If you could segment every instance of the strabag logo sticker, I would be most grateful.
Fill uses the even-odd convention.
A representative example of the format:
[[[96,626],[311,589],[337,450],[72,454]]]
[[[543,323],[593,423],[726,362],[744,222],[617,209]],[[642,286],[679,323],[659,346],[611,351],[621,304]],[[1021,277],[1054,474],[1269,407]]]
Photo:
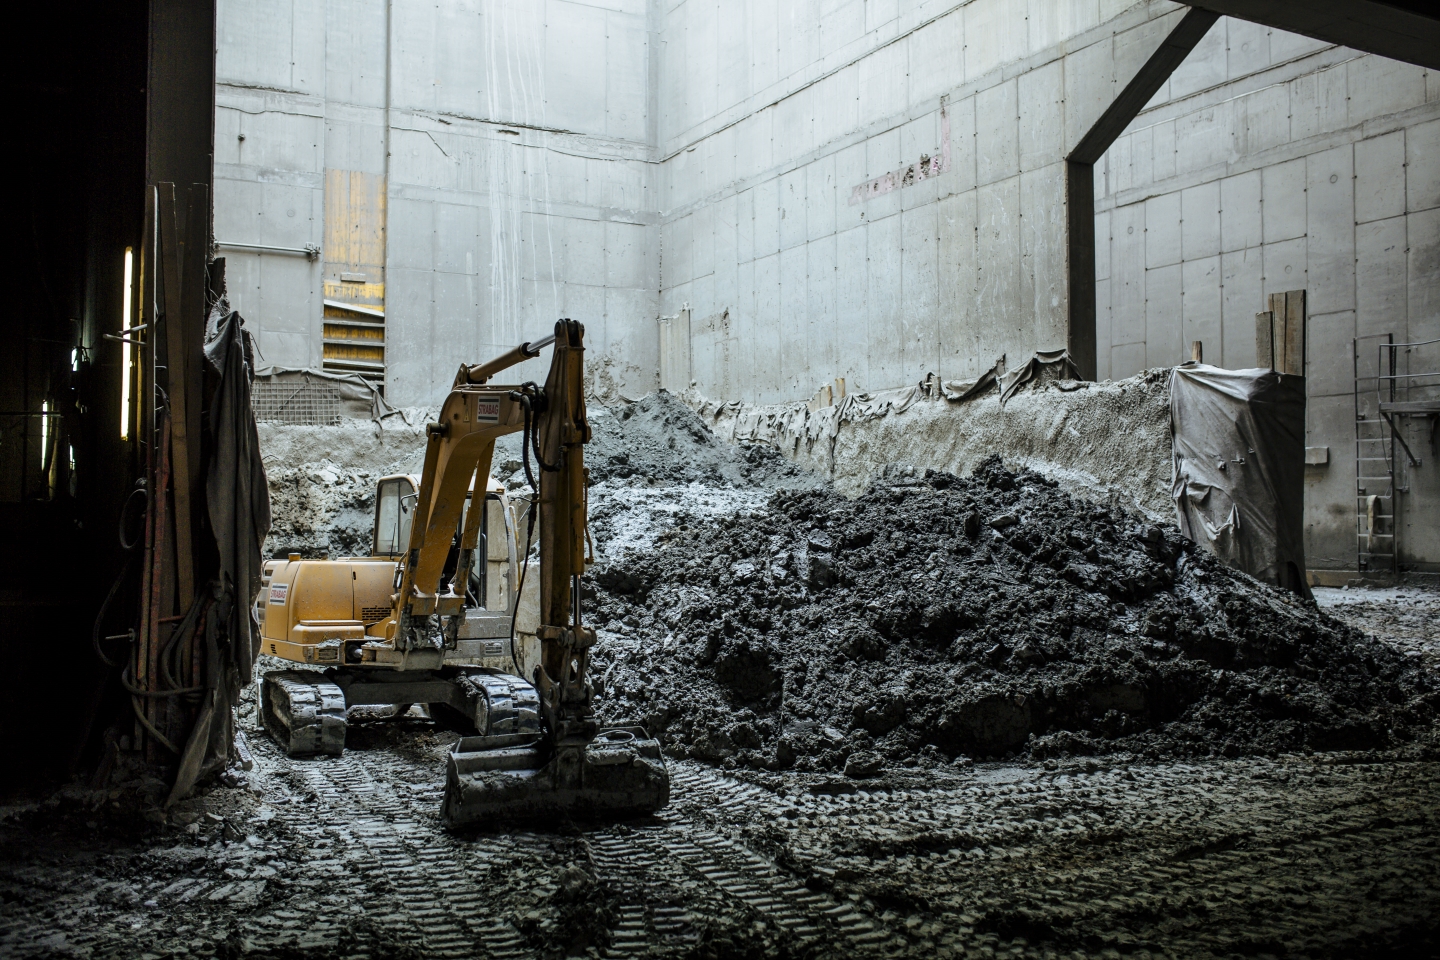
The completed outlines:
[[[283,583],[281,584],[275,584],[270,587],[269,600],[270,604],[283,604],[286,602],[289,583]]]
[[[500,400],[476,397],[475,422],[485,422],[498,423],[500,418]]]

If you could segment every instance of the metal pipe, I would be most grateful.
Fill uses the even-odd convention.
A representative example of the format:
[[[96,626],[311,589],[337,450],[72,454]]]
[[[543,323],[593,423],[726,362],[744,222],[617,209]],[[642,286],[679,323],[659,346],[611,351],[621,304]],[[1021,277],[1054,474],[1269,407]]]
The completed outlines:
[[[295,248],[221,241],[216,241],[216,247],[222,248],[288,255],[303,256],[312,261],[320,257],[322,250],[318,245],[308,244],[302,248]]]

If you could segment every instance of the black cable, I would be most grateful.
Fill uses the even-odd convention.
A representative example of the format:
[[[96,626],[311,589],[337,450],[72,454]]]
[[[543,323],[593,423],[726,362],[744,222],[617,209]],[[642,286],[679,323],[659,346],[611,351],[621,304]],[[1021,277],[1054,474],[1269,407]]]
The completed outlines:
[[[126,522],[130,506],[137,494],[148,503],[149,492],[145,486],[136,486],[131,492],[122,506],[119,518],[118,536],[121,549],[126,552],[132,552],[141,544],[139,535],[133,542],[127,542],[125,538]]]
[[[195,632],[200,621],[208,610],[213,601],[212,597],[200,597],[195,599],[185,617],[173,630],[163,646],[158,660],[162,677],[171,689],[180,687],[174,676],[174,668],[179,665],[170,663],[184,648],[178,644],[181,639],[188,640]]]
[[[121,585],[124,581],[129,571],[132,558],[127,558],[119,574],[110,589],[97,614],[92,630],[92,645],[98,659],[108,667],[113,669],[120,666],[119,662],[111,661],[105,654],[100,642],[100,633],[104,618]],[[133,630],[130,635],[130,642],[133,642]]]
[[[529,564],[530,544],[539,507],[539,491],[532,472],[529,460],[529,449],[532,430],[533,412],[530,396],[522,392],[519,397],[523,412],[522,449],[522,465],[531,490],[530,506],[527,512],[527,523],[520,577],[514,600],[510,630],[511,658],[517,674],[523,678],[523,670],[519,664],[516,649],[516,626],[519,606],[523,597],[523,588]]]

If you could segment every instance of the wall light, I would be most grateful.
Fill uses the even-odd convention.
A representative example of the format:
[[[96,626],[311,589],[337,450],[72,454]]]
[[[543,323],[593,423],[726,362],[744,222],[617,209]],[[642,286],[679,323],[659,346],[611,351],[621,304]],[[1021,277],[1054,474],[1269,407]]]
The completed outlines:
[[[131,345],[127,336],[131,326],[131,313],[133,278],[133,248],[126,247],[124,255],[123,291],[121,337],[122,357],[122,378],[121,387],[122,397],[120,435],[122,440],[128,440],[129,432],[131,395]]]

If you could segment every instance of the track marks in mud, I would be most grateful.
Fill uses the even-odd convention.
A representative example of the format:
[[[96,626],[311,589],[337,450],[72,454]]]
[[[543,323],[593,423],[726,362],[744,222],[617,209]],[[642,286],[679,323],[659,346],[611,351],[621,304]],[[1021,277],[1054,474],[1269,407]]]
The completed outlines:
[[[764,817],[776,858],[843,899],[854,898],[906,943],[892,948],[911,955],[1017,946],[1022,954],[1055,950],[1151,950],[1198,957],[1263,952],[1339,957],[1379,949],[1434,948],[1440,905],[1440,840],[1436,836],[1440,767],[1434,764],[1329,766],[1294,758],[1288,760],[1121,768],[1091,774],[1050,776],[1019,768],[983,771],[970,782],[923,791],[864,792],[840,796],[791,796],[780,818],[764,806],[714,811],[717,829],[738,828]]]
[[[417,789],[402,797],[392,787],[394,771],[369,769],[398,766],[392,756],[350,753],[340,759],[302,767],[305,784],[316,793],[326,821],[349,815],[346,828],[370,855],[359,870],[371,887],[392,885],[391,893],[366,912],[372,921],[390,928],[424,931],[415,944],[428,956],[468,956],[477,945],[489,956],[530,956],[536,952],[507,918],[515,897],[529,891],[508,889],[501,865],[523,857],[534,863],[553,862],[554,833],[523,830],[454,837],[439,830],[439,788]],[[588,856],[598,882],[615,901],[617,920],[609,935],[609,956],[668,955],[693,949],[712,932],[704,921],[723,915],[769,930],[763,937],[789,955],[835,946],[862,948],[887,940],[869,917],[822,892],[811,891],[755,852],[684,817],[646,822],[577,828],[575,838]],[[674,783],[675,796],[690,805],[718,799],[723,807],[760,800],[766,792],[687,764]]]
[[[604,957],[838,956],[1099,955],[1111,950],[1203,957],[1264,953],[1323,958],[1434,947],[1440,906],[1440,763],[1342,763],[1360,756],[1290,757],[1144,766],[980,767],[970,773],[918,774],[904,787],[856,786],[826,775],[731,774],[686,761],[671,764],[674,801],[658,818],[453,836],[440,826],[436,741],[398,723],[340,758],[292,762],[261,740],[250,787],[264,799],[230,842],[191,847],[181,838],[81,858],[0,863],[0,954],[19,956],[130,956],[146,950],[208,956],[224,950],[261,956],[549,957],[564,954],[556,895],[566,863],[582,865],[604,907],[589,916],[600,928],[590,944]]]

